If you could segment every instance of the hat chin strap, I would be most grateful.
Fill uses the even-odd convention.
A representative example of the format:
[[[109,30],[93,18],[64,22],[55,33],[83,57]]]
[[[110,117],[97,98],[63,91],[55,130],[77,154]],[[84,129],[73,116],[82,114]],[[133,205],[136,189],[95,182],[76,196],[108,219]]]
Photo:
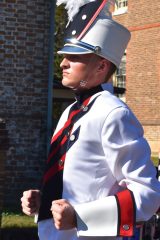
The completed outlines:
[[[94,46],[89,44],[82,41],[80,41],[76,39],[66,39],[66,41],[65,45],[69,44],[70,45],[71,43],[74,47],[74,45],[77,46],[84,48],[96,54],[100,54],[101,50],[101,47],[99,46]]]

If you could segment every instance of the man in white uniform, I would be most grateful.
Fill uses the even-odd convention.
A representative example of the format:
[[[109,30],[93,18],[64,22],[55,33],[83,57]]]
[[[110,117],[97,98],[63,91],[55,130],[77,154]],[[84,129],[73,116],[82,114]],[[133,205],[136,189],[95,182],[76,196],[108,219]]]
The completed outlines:
[[[150,149],[147,142],[143,136],[143,130],[141,125],[127,105],[122,102],[108,91],[107,84],[111,76],[119,65],[124,52],[130,38],[130,32],[121,25],[112,20],[109,10],[111,1],[103,0],[91,1],[86,5],[82,0],[79,11],[74,17],[74,1],[67,1],[59,0],[58,4],[68,2],[67,6],[69,14],[68,38],[63,47],[58,53],[65,54],[60,66],[63,71],[62,84],[75,92],[76,101],[63,112],[51,142],[51,149],[47,161],[45,174],[44,174],[42,191],[36,190],[25,191],[21,199],[23,212],[28,215],[38,214],[38,229],[40,240],[74,240],[79,239],[84,240],[117,239],[133,236],[135,232],[136,223],[148,220],[156,211],[160,204],[160,185],[156,178],[156,171],[150,159]],[[105,90],[103,90],[102,84],[105,84]]]

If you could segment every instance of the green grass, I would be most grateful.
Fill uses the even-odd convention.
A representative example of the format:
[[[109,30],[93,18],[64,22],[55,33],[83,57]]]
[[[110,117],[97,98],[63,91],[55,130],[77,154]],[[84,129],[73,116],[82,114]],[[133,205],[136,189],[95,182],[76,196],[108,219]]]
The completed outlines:
[[[31,217],[24,215],[16,213],[3,212],[1,218],[2,216],[1,221],[1,228],[36,228],[37,226],[38,225],[34,223],[34,217]]]

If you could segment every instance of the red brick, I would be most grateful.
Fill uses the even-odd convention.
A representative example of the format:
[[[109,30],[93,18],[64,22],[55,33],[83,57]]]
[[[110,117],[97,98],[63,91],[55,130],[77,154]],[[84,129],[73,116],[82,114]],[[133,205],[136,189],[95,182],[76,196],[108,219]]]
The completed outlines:
[[[160,26],[159,17],[160,7],[159,0],[151,1],[147,0],[143,0],[139,2],[139,0],[132,1],[128,1],[128,12],[124,14],[115,16],[115,20],[125,25],[131,32],[132,36],[127,51],[127,65],[126,100],[128,104],[136,115],[144,127],[145,133],[148,141],[152,143],[151,140],[158,143],[157,144],[157,147],[152,147],[152,152],[156,152],[160,151],[160,145],[158,145],[160,141],[160,129],[158,126],[160,126],[160,109],[159,105],[160,101],[160,74],[159,70],[160,62],[160,54],[159,56],[160,48]],[[156,135],[154,131],[157,125],[157,133]],[[147,131],[149,127],[150,131]]]
[[[5,187],[5,207],[13,206],[19,204],[19,195],[25,190],[30,187],[38,186],[41,180],[43,170],[43,166],[46,158],[46,139],[47,117],[47,97],[48,61],[48,45],[50,17],[50,5],[48,1],[42,0],[35,0],[31,1],[21,0],[6,0],[5,4],[0,3],[0,9],[6,14],[1,16],[0,21],[1,28],[0,33],[1,37],[0,44],[0,52],[5,55],[1,60],[1,79],[0,92],[1,96],[0,101],[0,114],[5,120],[4,126],[0,123],[0,141],[1,145],[0,154],[0,179],[3,179],[4,185],[0,187],[0,194]],[[43,46],[35,49],[35,42]],[[41,23],[37,22],[37,16],[40,16]],[[35,182],[29,180],[34,177]],[[31,12],[33,13],[31,17]],[[2,171],[2,166],[4,167]]]

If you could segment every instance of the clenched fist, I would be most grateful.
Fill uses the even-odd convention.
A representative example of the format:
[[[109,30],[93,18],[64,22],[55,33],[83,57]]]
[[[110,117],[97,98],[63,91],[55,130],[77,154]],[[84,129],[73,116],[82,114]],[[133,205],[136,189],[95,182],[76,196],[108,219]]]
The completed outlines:
[[[25,214],[29,216],[33,216],[38,213],[40,205],[40,191],[38,190],[29,190],[24,192],[23,193],[23,197],[22,195],[21,202],[22,210]]]
[[[68,201],[64,199],[59,199],[61,200],[56,200],[52,202],[52,204],[51,209],[55,226],[58,230],[68,230],[76,227],[76,216],[75,211],[73,207]]]

